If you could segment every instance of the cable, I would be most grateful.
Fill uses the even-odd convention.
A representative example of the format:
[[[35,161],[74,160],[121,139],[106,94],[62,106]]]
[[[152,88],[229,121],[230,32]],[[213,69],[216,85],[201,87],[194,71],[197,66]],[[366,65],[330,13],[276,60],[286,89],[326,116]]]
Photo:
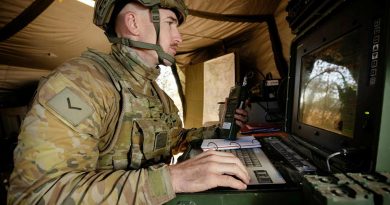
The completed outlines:
[[[334,157],[342,154],[342,155],[346,156],[352,153],[356,153],[358,151],[362,149],[354,148],[344,148],[339,151],[331,154],[327,156],[326,162],[328,171],[331,172],[330,162],[331,158],[333,158]]]
[[[331,171],[330,162],[329,164],[330,159],[338,155],[342,154],[342,152],[340,151],[338,152],[336,152],[329,155],[326,160],[327,168],[330,173]]]

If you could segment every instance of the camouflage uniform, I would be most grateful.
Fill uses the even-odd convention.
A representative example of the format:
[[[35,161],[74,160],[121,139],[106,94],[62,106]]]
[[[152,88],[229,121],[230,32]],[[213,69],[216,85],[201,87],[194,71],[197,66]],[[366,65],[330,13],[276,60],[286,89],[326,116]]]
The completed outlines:
[[[81,57],[70,60],[59,67],[40,85],[32,106],[22,125],[18,144],[14,153],[15,166],[10,181],[11,185],[8,194],[8,204],[162,204],[175,197],[167,165],[174,147],[187,140],[212,136],[215,128],[201,128],[188,131],[181,128],[181,123],[172,100],[156,86],[155,80],[159,73],[159,69],[147,67],[129,47],[114,44],[110,55],[100,53],[91,50],[84,53]]]

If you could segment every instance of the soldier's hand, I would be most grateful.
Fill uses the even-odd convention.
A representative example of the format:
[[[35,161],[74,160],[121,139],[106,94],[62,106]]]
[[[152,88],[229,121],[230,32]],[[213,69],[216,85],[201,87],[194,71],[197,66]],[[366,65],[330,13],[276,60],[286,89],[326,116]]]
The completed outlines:
[[[220,186],[223,187],[230,187],[236,189],[246,189],[247,185],[249,182],[250,178],[245,167],[237,157],[230,153],[215,151],[211,150],[202,153],[192,158],[181,163],[169,166],[169,168],[171,175],[173,188],[176,193],[185,192],[197,192],[206,190]]]
[[[242,128],[248,121],[248,112],[246,110],[242,109],[236,109],[234,116],[235,120],[235,123]]]

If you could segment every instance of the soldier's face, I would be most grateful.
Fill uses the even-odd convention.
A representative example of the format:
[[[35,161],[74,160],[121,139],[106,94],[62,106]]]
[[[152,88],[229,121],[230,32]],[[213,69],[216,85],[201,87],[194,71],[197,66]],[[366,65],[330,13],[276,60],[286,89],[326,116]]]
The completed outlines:
[[[161,22],[160,25],[160,44],[165,52],[171,55],[171,56],[175,56],[178,46],[182,41],[182,39],[178,29],[178,21],[176,15],[170,10],[164,9],[160,9]]]
[[[179,45],[182,41],[182,39],[178,29],[178,21],[176,16],[174,12],[170,10],[166,9],[159,9],[160,13],[160,30],[159,43],[163,50],[165,52],[172,56],[175,56]],[[156,33],[153,23],[152,25],[151,21],[149,26],[147,26],[148,31],[146,33],[146,37],[145,41],[154,44],[156,43]],[[158,57],[156,51],[150,51],[153,53],[149,53],[155,57],[155,63],[158,64]],[[164,65],[170,65],[169,61],[164,60]]]

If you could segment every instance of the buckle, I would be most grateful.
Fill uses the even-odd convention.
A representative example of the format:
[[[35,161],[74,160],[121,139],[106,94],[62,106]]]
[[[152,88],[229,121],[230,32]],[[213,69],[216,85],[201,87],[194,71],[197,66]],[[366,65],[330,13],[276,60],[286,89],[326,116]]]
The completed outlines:
[[[160,17],[159,13],[158,6],[153,6],[151,10],[152,18],[152,22],[155,23],[159,23],[160,21]]]

